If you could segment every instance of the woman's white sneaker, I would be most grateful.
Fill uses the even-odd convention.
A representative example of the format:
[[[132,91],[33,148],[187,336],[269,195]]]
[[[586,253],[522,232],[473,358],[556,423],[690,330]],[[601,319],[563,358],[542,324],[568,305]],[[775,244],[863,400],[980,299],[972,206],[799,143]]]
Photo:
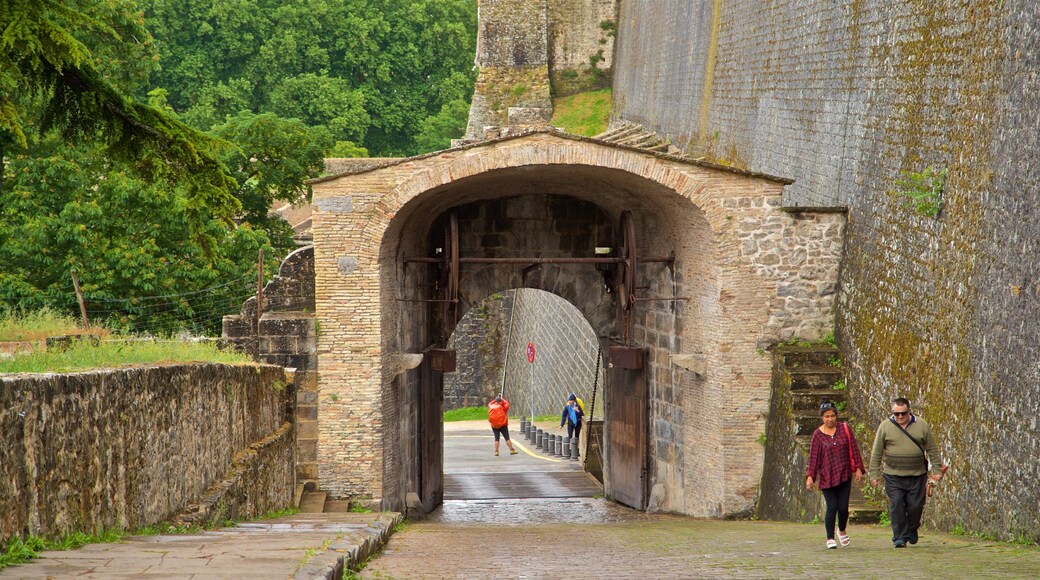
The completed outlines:
[[[829,549],[835,549],[838,547],[838,543],[833,539],[828,539],[826,542],[826,548]]]

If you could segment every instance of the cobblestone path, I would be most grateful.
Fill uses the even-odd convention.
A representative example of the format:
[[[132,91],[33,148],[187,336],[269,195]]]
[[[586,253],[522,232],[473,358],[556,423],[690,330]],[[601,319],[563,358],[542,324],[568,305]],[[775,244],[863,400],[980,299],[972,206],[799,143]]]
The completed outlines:
[[[763,522],[711,521],[635,512],[600,499],[571,500],[449,501],[426,521],[409,523],[390,540],[382,554],[368,563],[361,576],[370,579],[453,578],[798,578],[811,577],[899,578],[1035,578],[1040,576],[1040,548],[992,542],[924,531],[918,545],[898,550],[891,548],[889,529],[878,526],[850,526],[851,546],[826,551],[822,525]]]

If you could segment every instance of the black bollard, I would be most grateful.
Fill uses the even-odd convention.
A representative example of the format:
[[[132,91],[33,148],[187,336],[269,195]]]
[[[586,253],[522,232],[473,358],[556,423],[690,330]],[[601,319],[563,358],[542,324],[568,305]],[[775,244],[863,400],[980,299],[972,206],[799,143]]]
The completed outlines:
[[[555,445],[555,434],[547,434],[548,439],[548,443],[543,449],[547,454],[552,455],[554,451]]]
[[[520,431],[522,435],[526,435],[527,430],[528,426],[526,416],[522,416],[521,418],[520,425]]]
[[[579,459],[579,442],[580,438],[577,436],[575,436],[572,441],[571,450],[570,460],[575,461]]]
[[[571,453],[571,438],[565,436],[563,446],[563,456],[569,458]]]
[[[543,449],[543,443],[544,435],[542,429],[537,429],[536,433],[536,437],[535,441],[537,449]]]

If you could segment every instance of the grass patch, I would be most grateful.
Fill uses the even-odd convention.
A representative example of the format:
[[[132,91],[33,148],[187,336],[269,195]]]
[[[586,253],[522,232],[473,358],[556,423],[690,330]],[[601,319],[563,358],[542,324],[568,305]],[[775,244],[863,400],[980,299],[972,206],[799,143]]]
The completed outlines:
[[[240,363],[251,362],[249,357],[241,353],[219,350],[214,343],[170,340],[149,340],[131,339],[127,340],[107,340],[96,344],[89,340],[75,341],[66,349],[61,351],[35,352],[16,355],[8,359],[0,360],[0,373],[64,372],[97,368],[109,368],[160,363],[205,362]]]
[[[45,308],[31,312],[12,312],[0,317],[0,342],[15,341],[33,341],[42,340],[48,337],[73,334],[78,334],[83,332],[76,319],[52,309]]]
[[[449,410],[444,413],[444,422],[451,422],[477,420],[488,420],[487,408],[482,406],[476,407],[466,407],[458,409]]]
[[[467,407],[444,412],[444,422],[449,422],[479,420],[488,420],[487,408],[482,406],[475,407]],[[549,422],[560,419],[560,414],[555,413],[536,416],[534,422]],[[514,421],[519,422],[519,418],[510,416],[510,423]]]
[[[30,536],[23,540],[19,538],[11,538],[4,551],[0,553],[0,569],[10,566],[22,564],[38,557],[42,551],[61,551],[75,549],[88,544],[101,543],[112,543],[120,541],[129,534],[125,531],[115,530],[109,530],[94,534],[89,534],[82,532],[75,532],[50,540],[36,536]]]
[[[551,124],[573,134],[587,136],[593,136],[606,130],[612,108],[612,94],[610,88],[555,99],[553,103],[553,113]]]

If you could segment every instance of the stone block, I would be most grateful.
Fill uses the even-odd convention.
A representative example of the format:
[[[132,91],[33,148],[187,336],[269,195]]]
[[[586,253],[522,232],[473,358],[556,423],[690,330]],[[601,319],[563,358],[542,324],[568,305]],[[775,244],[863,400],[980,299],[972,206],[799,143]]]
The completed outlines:
[[[297,462],[296,467],[296,476],[298,480],[318,480],[318,462]]]
[[[317,421],[311,420],[297,421],[297,439],[318,439],[318,426]]]

